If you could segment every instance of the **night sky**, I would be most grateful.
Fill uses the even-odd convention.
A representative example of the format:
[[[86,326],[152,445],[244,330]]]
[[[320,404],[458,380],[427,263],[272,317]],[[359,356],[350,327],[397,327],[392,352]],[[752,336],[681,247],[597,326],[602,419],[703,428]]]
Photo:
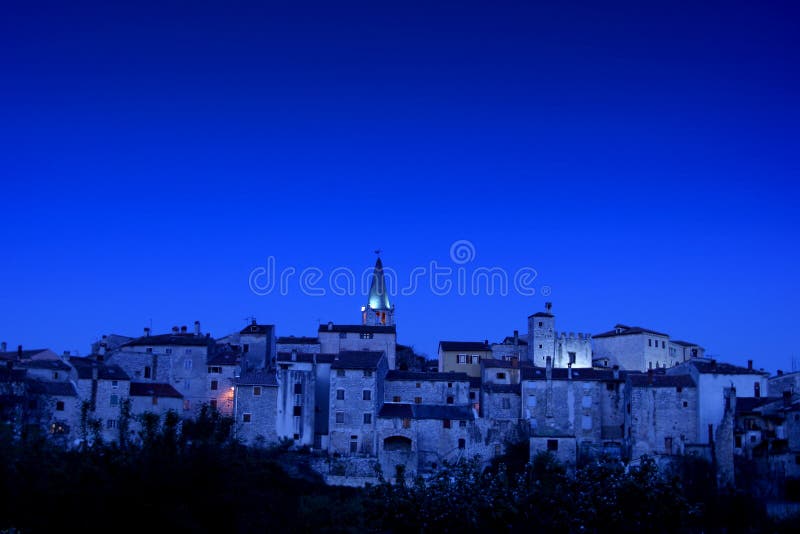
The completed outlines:
[[[600,333],[619,323],[644,326],[700,343],[712,354],[737,364],[755,358],[757,367],[790,369],[797,349],[800,254],[798,247],[798,160],[800,16],[795,2],[508,2],[152,2],[4,2],[0,9],[0,174],[3,184],[0,277],[0,338],[10,344],[85,352],[104,333],[139,335],[151,323],[156,333],[197,320],[216,337],[243,328],[246,316],[277,325],[278,335],[314,335],[319,322],[357,323],[367,296],[305,296],[293,278],[287,294],[255,295],[248,286],[250,273],[274,256],[277,268],[348,268],[360,273],[375,262],[374,249],[404,280],[415,266],[450,265],[450,245],[459,239],[473,242],[477,256],[466,267],[535,268],[537,295],[436,295],[425,285],[411,295],[395,295],[399,340],[433,356],[440,339],[496,340],[526,327],[526,317],[552,300],[559,330]]]

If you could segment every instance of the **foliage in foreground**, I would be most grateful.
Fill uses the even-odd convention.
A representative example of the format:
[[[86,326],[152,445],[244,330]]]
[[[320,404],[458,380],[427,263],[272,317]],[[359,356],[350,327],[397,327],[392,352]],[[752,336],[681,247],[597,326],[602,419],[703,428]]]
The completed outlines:
[[[139,441],[121,446],[96,442],[79,450],[64,451],[33,435],[21,442],[0,435],[0,530],[15,528],[30,532],[51,531],[69,526],[91,531],[106,531],[111,526],[123,526],[125,530],[209,532],[213,531],[390,532],[519,531],[594,532],[605,531],[630,532],[644,531],[775,530],[752,501],[742,496],[717,496],[705,464],[689,462],[671,473],[660,472],[650,459],[630,469],[610,460],[597,461],[568,477],[563,467],[549,455],[539,455],[531,465],[512,461],[481,470],[476,461],[447,466],[433,478],[407,480],[401,475],[396,483],[385,482],[363,489],[326,487],[311,471],[291,478],[283,467],[290,462],[296,475],[303,458],[282,448],[247,448],[230,438],[230,420],[204,411],[197,420],[179,425],[173,415],[143,421]]]

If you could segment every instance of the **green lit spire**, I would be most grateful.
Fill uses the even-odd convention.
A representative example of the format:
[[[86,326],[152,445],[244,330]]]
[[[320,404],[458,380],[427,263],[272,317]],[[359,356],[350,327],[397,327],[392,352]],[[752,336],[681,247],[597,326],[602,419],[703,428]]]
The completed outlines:
[[[381,259],[378,257],[375,265],[369,294],[368,307],[374,310],[389,310],[391,309],[386,288],[385,278]]]

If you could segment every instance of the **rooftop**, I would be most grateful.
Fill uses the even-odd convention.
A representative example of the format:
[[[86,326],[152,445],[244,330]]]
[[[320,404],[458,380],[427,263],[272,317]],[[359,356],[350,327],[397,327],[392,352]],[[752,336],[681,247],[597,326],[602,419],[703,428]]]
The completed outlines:
[[[134,346],[209,346],[213,344],[214,340],[208,336],[191,333],[170,333],[166,334],[144,336],[140,337],[122,345],[122,347]]]
[[[594,338],[604,338],[628,335],[647,334],[668,337],[668,334],[663,333],[637,326],[628,326],[620,324],[616,324],[614,330],[591,336]]]
[[[29,393],[55,396],[68,396],[73,397],[77,396],[77,392],[74,386],[71,382],[57,381],[43,381],[32,379],[28,379],[27,381]]]
[[[455,382],[457,381],[468,382],[470,377],[465,373],[449,373],[427,372],[400,371],[394,370],[389,370],[386,376],[386,381],[426,381]]]
[[[130,396],[151,397],[159,397],[182,398],[184,397],[170,384],[162,383],[152,383],[132,382],[130,385]]]
[[[661,388],[684,387],[695,387],[695,384],[690,374],[678,375],[672,375],[648,373],[629,373],[628,377],[633,387],[650,387]]]
[[[441,350],[446,351],[490,351],[491,349],[487,343],[483,342],[459,341],[440,341],[439,346]]]
[[[130,380],[130,378],[118,365],[105,364],[89,357],[70,357],[70,364],[76,369],[79,379],[93,379],[93,369],[97,368],[98,374],[97,379],[108,380]]]
[[[688,361],[685,365],[692,365],[702,374],[716,374],[739,375],[747,375],[747,374],[768,376],[770,374],[765,371],[747,367],[743,367],[731,364],[719,362],[713,359],[702,358],[696,358]]]
[[[277,337],[277,344],[320,344],[319,339],[315,337],[305,337],[287,336]]]
[[[336,359],[336,354],[328,353],[310,353],[298,352],[295,354],[296,360],[293,361],[308,363],[331,363]],[[292,352],[279,352],[277,355],[277,362],[288,362],[292,361]]]
[[[339,353],[332,363],[332,369],[377,369],[378,365],[384,354],[382,351],[344,351]]]
[[[246,386],[253,385],[271,387],[277,387],[278,385],[275,373],[266,371],[257,371],[253,372],[247,373],[235,379],[234,384],[241,386]]]
[[[440,420],[471,420],[475,418],[471,407],[467,406],[443,405],[417,404],[384,403],[377,417],[391,418],[429,419]]]
[[[318,329],[318,332],[330,332],[363,333],[371,333],[396,334],[396,326],[351,325],[328,323],[329,324],[321,324]]]
[[[274,332],[275,326],[273,325],[261,325],[253,323],[254,324],[249,325],[241,330],[240,334],[262,335],[266,335]]]
[[[577,381],[615,381],[613,369],[576,368],[572,368],[572,380]],[[526,366],[522,368],[522,380],[546,380],[546,369],[542,367],[534,367]],[[568,369],[564,368],[552,368],[552,380],[569,380]],[[620,373],[618,381],[622,379],[624,374]]]

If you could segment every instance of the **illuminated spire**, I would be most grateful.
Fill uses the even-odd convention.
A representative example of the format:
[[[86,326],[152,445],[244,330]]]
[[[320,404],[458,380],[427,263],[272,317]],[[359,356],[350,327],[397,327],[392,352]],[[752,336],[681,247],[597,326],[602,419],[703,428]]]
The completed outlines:
[[[378,257],[375,265],[369,294],[368,307],[373,310],[379,310],[384,311],[391,310],[387,292],[385,278],[381,259]]]

